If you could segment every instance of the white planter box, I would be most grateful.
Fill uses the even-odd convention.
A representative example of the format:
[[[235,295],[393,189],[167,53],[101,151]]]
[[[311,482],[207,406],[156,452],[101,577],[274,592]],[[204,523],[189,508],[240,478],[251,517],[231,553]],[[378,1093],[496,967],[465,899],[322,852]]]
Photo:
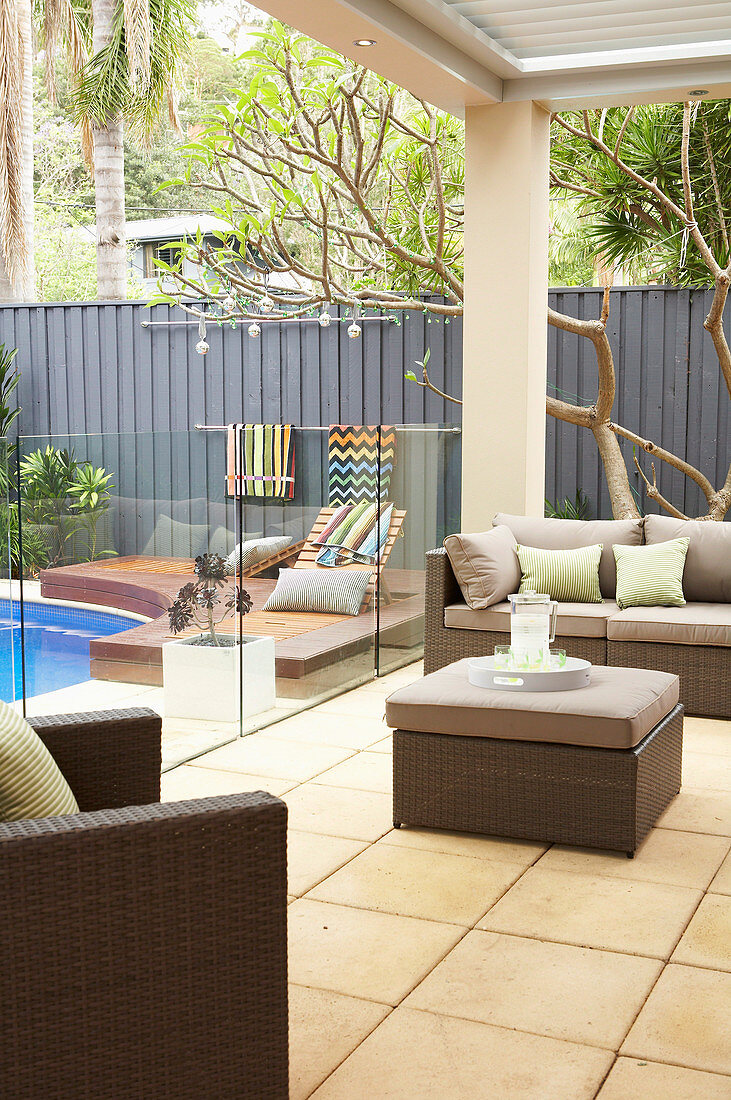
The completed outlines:
[[[162,646],[165,718],[195,719],[229,723],[238,721],[240,710],[240,690],[239,683],[242,648],[243,652],[243,703],[245,719],[272,708],[275,703],[275,644],[273,638],[266,636],[245,636],[243,645],[216,646],[192,644],[205,635],[201,634],[189,638],[172,640]],[[228,641],[232,636],[218,635]]]

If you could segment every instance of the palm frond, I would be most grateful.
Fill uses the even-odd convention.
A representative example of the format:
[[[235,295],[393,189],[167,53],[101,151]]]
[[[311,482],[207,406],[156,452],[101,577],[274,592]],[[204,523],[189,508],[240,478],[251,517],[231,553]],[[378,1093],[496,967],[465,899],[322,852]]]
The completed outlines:
[[[21,282],[27,272],[28,252],[24,219],[22,175],[23,153],[23,78],[25,49],[15,3],[2,2],[0,6],[0,250],[10,282],[14,284]]]
[[[149,80],[151,60],[152,32],[150,5],[149,0],[123,0],[125,39],[130,87],[133,91],[139,86],[145,86]]]

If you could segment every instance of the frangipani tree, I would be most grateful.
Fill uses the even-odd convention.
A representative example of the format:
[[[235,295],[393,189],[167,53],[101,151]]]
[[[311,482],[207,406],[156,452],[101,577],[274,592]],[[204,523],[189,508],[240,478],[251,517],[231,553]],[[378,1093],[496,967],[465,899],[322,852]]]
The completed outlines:
[[[199,239],[180,242],[180,262],[163,268],[159,301],[178,302],[191,313],[206,313],[185,297],[218,303],[220,320],[258,316],[263,292],[268,308],[296,315],[331,302],[374,308],[420,310],[449,318],[463,313],[464,146],[462,124],[366,70],[276,23],[248,56],[255,68],[251,85],[218,110],[201,138],[187,146],[189,168],[184,182],[219,193],[222,202],[214,210],[229,226],[215,247]],[[623,109],[557,118],[562,158],[552,168],[552,184],[609,210],[612,199],[589,185],[579,166],[605,162],[616,183],[616,203],[632,188],[660,209],[664,233],[686,236],[685,253],[717,289],[707,323],[731,394],[731,362],[721,323],[731,274],[721,226],[712,239],[700,224],[694,207],[691,158],[692,104],[676,109],[680,128],[675,166],[666,165],[667,187],[643,175],[624,154],[649,109]],[[603,462],[615,517],[638,515],[619,436],[692,478],[705,494],[708,519],[722,519],[731,505],[731,471],[720,488],[687,462],[612,420],[616,383],[613,357],[606,330],[611,299],[607,286],[600,318],[587,322],[548,310],[548,323],[591,340],[598,358],[597,400],[585,407],[547,397],[547,414],[592,431]],[[682,514],[661,494],[654,465],[651,479],[636,460],[650,496],[673,515]],[[610,250],[606,233],[597,237],[597,255],[612,262],[622,259],[622,249]],[[201,277],[183,274],[184,259],[193,259]],[[433,389],[426,366],[422,365],[421,384]],[[679,201],[669,183],[680,187]],[[675,125],[672,113],[662,125]],[[695,133],[706,144],[706,131]]]

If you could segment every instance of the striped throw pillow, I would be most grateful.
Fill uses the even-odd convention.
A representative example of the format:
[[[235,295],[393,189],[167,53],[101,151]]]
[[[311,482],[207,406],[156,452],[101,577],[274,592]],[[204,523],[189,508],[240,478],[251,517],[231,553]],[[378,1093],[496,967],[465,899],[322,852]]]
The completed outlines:
[[[264,538],[248,540],[238,544],[234,551],[226,558],[227,573],[234,574],[239,568],[239,560],[242,573],[272,555],[276,554],[291,544],[293,540],[291,536],[272,536]]]
[[[370,570],[281,569],[276,587],[263,606],[263,611],[289,611],[329,613],[345,615],[357,615],[360,611],[371,576]]]
[[[690,540],[687,536],[659,543],[635,547],[615,545],[613,549],[617,567],[617,603],[620,608],[636,606],[684,606],[686,602],[682,584],[686,555]]]
[[[79,807],[69,786],[48,750],[32,727],[7,703],[0,701],[0,821],[10,821],[78,813]]]
[[[574,549],[551,550],[522,546],[516,548],[522,576],[519,592],[535,591],[549,595],[552,599],[563,602],[595,603],[603,602],[599,582],[599,564],[603,547],[602,543]]]

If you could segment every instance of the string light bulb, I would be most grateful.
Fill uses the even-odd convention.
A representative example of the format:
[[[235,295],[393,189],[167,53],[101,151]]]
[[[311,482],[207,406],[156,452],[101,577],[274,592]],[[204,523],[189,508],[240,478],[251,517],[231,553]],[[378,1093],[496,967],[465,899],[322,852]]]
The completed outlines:
[[[202,356],[206,355],[210,349],[207,341],[202,337],[198,342],[195,347],[196,352]]]
[[[225,312],[231,313],[235,309],[236,303],[234,298],[230,293],[222,300],[222,306]]]
[[[267,292],[261,299],[259,303],[259,309],[262,314],[269,314],[275,309],[275,302]]]
[[[258,322],[254,321],[248,328],[248,335],[255,338],[260,336],[261,332],[261,327]]]
[[[354,320],[349,326],[347,330],[348,337],[352,339],[356,339],[360,337],[362,330],[360,326]]]
[[[330,326],[332,319],[328,311],[325,308],[320,314],[318,318],[318,323],[321,328],[326,328]]]

